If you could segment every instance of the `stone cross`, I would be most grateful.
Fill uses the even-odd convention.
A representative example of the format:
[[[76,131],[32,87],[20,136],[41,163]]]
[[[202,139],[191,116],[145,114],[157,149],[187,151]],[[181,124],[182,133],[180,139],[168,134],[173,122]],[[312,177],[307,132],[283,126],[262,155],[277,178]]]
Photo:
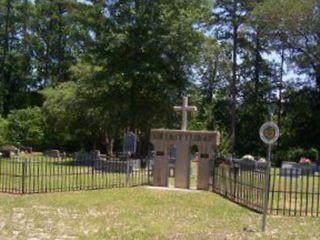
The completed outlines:
[[[188,120],[188,112],[193,112],[197,111],[197,107],[195,106],[188,106],[188,97],[184,96],[183,98],[183,102],[182,106],[175,106],[174,109],[176,111],[181,111],[182,113],[182,122],[181,129],[182,131],[186,131],[187,130]]]

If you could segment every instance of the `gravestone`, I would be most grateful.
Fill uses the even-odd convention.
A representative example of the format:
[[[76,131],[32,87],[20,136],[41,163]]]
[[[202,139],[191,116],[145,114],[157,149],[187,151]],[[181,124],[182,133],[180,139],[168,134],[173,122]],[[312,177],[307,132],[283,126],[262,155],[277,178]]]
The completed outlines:
[[[310,164],[299,164],[301,170],[301,174],[304,175],[311,175],[315,173],[315,171],[316,173],[318,169],[316,164],[312,163]]]
[[[0,152],[1,152],[3,157],[6,158],[10,158],[14,156],[18,156],[20,154],[20,150],[14,146],[12,145],[4,145],[6,146],[1,146],[0,148]]]
[[[81,162],[91,161],[96,160],[100,160],[100,151],[96,150],[95,151],[87,152],[82,151],[78,152],[77,151],[74,155],[75,160],[76,158],[76,161]]]
[[[136,154],[137,142],[137,136],[132,132],[126,132],[124,136],[123,151],[124,153],[132,155],[131,154]]]
[[[246,171],[252,171],[256,169],[256,164],[258,163],[254,160],[247,158],[245,158],[238,161],[240,169]]]
[[[298,163],[292,162],[282,162],[281,168],[280,171],[280,175],[283,177],[299,177],[301,174],[301,169]]]
[[[241,159],[235,159],[234,158],[233,163],[235,163],[237,167],[243,171],[254,171],[258,169],[266,169],[268,167],[268,163],[266,162],[261,162],[247,158],[243,158]]]
[[[137,170],[137,169],[141,169],[141,160],[139,159],[131,159],[130,162],[130,167],[131,165],[132,169]]]
[[[170,146],[176,146],[177,150],[175,166],[175,188],[189,188],[190,184],[190,162],[188,158],[189,148],[194,145],[198,146],[199,152],[198,178],[197,189],[206,190],[209,188],[210,169],[209,170],[210,160],[216,150],[219,143],[219,132],[213,131],[187,131],[187,112],[196,111],[196,107],[192,106],[188,106],[188,98],[183,96],[183,106],[173,108],[177,111],[182,111],[182,119],[181,130],[155,129],[151,130],[150,138],[155,150],[155,160],[153,176],[153,181],[155,186],[168,186],[169,166],[170,153],[169,152]]]
[[[2,150],[4,151],[1,151],[1,157],[6,158],[11,158],[14,154],[13,155],[11,151]]]
[[[23,151],[25,152],[23,153],[31,154],[33,152],[33,148],[31,147],[21,147],[20,150]]]
[[[55,158],[59,158],[61,157],[60,154],[59,150],[48,150],[44,152],[44,155],[48,157]]]

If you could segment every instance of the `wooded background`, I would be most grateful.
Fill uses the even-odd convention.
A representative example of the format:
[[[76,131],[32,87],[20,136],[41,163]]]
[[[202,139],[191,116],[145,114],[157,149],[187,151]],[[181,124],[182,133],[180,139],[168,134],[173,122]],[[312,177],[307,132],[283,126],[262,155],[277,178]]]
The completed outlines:
[[[190,129],[220,130],[222,134],[221,154],[261,154],[265,152],[265,147],[259,138],[258,131],[262,123],[269,119],[270,112],[281,129],[282,135],[276,149],[280,157],[290,150],[299,152],[320,147],[320,36],[320,2],[315,0],[217,0],[213,2],[205,0],[103,0],[82,1],[68,0],[0,0],[0,115],[0,144],[13,144],[19,146],[31,146],[39,150],[54,148],[70,151],[83,149],[119,150],[125,130],[130,129],[138,134],[142,147],[140,152],[146,152],[150,128],[180,128],[180,117],[173,112],[173,106],[181,103],[181,95],[190,95],[190,103],[198,106],[200,112],[191,118]]]

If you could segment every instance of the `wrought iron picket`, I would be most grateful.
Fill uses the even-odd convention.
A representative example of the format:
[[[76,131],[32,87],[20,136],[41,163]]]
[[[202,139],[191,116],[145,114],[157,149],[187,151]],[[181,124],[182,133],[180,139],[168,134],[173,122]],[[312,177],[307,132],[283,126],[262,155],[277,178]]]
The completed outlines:
[[[8,159],[0,159],[0,192],[8,193],[23,194],[74,191],[87,190],[144,185],[150,184],[150,172],[148,165],[144,168],[132,168],[131,164],[133,160],[107,159],[109,160],[91,159],[86,159],[79,161],[72,158],[59,158],[37,157],[20,159],[18,158]]]
[[[268,196],[269,198],[268,212],[272,214],[290,216],[310,216],[315,217],[319,216],[320,208],[320,176],[319,172],[311,169],[302,171],[298,169],[287,169],[271,168],[270,177],[270,187]],[[212,190],[224,197],[236,203],[258,212],[263,212],[263,201],[265,197],[266,166],[258,163],[254,166],[245,162],[237,161],[225,161],[220,164],[216,162],[213,164],[212,179]]]

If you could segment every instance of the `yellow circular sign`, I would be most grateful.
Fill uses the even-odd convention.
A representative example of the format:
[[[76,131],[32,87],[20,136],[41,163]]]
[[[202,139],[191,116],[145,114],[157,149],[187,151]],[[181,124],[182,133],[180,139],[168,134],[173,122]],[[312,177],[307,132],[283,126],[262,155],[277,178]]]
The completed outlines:
[[[261,128],[260,129],[260,137],[264,143],[265,142],[267,144],[274,144],[278,139],[280,134],[279,127],[273,122],[268,122],[264,124],[263,124]]]

